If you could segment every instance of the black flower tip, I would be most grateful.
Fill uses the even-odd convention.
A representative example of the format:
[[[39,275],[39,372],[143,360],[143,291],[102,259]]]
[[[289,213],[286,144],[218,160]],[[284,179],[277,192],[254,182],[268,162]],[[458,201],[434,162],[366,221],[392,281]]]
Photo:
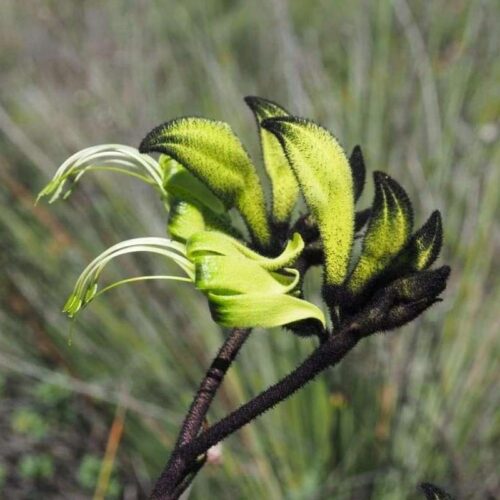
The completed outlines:
[[[354,186],[355,200],[359,198],[362,193],[364,187],[366,174],[366,169],[364,159],[360,145],[356,145],[353,150],[350,156],[349,161],[352,170]]]
[[[416,318],[432,305],[441,300],[438,296],[444,291],[450,272],[449,266],[443,266],[435,270],[419,272],[407,277],[399,279],[377,292],[373,298],[356,317],[361,332],[366,336],[378,331],[385,331],[400,327]]]
[[[359,232],[366,225],[370,218],[371,214],[371,208],[367,208],[360,211],[356,212],[355,217],[355,232]]]
[[[446,287],[446,283],[451,271],[450,267],[446,265],[437,269],[419,272],[408,277],[396,281],[393,285],[397,291],[398,297],[402,300],[409,302],[413,302],[430,297],[437,297]]]

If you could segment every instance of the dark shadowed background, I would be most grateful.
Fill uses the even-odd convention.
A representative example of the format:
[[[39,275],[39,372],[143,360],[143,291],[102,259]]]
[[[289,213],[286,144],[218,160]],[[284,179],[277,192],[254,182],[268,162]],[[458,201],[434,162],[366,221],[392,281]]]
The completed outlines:
[[[424,480],[440,484],[462,499],[491,499],[500,497],[498,381],[500,289],[498,285],[500,150],[499,3],[493,0],[228,1],[35,1],[1,0],[0,13],[0,499],[144,498],[164,463],[192,394],[224,334],[211,322],[204,297],[184,284],[147,283],[122,287],[93,303],[72,328],[60,309],[84,265],[110,245],[131,237],[164,235],[166,221],[162,207],[147,187],[109,174],[87,176],[67,202],[34,205],[34,199],[62,161],[81,148],[106,142],[136,145],[150,128],[176,116],[194,114],[229,121],[258,162],[260,153],[253,118],[241,99],[250,93],[274,99],[296,114],[307,116],[330,128],[348,150],[361,143],[370,171],[381,169],[395,176],[411,194],[419,227],[436,207],[444,216],[445,244],[440,260],[454,269],[444,300],[412,325],[396,333],[367,339],[336,369],[328,371],[306,389],[223,443],[219,460],[205,468],[195,482],[190,499],[417,499],[416,484]],[[213,421],[287,372],[314,347],[311,341],[278,330],[255,331],[223,387],[209,419]],[[161,264],[147,259],[126,258],[108,272],[110,277],[150,272]],[[371,181],[360,205],[369,204],[373,191]]]

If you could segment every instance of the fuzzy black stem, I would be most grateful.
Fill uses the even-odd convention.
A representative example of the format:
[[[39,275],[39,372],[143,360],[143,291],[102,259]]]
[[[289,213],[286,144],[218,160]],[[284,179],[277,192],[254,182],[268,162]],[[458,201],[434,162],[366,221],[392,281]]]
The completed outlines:
[[[189,443],[179,449],[179,453],[187,462],[203,453],[212,446],[219,442],[291,395],[311,381],[323,370],[338,363],[356,345],[360,338],[355,328],[347,327],[334,336],[330,336],[328,340],[317,348],[303,363],[277,383],[215,424]]]
[[[228,370],[238,353],[240,349],[249,336],[251,330],[235,328],[229,334],[213,361],[201,383],[185,418],[175,446],[170,459],[165,470],[176,469],[179,467],[179,460],[177,454],[179,448],[196,437],[200,430],[213,399]],[[152,493],[151,497],[155,499],[168,498],[162,493],[158,492],[158,486],[162,481],[163,473],[157,483]]]
[[[177,448],[183,445],[195,437],[199,431],[215,394],[223,380],[225,375],[242,346],[250,333],[250,329],[242,329],[234,328],[230,333],[214,359],[204,378],[201,383],[183,424],[178,440]]]
[[[335,336],[331,336],[322,344],[291,373],[256,397],[239,408],[190,441],[180,447],[160,478],[154,489],[155,499],[176,499],[171,494],[175,486],[183,478],[189,465],[195,463],[196,459],[206,453],[208,449],[290,396],[316,377],[323,370],[338,363],[357,343],[361,337],[357,324],[353,323],[340,329]]]

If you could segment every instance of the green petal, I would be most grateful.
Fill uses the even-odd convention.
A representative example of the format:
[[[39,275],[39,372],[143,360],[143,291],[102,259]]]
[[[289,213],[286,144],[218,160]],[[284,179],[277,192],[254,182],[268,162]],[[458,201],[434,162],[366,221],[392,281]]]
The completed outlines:
[[[214,292],[220,294],[243,294],[250,293],[273,294],[285,294],[290,292],[297,286],[300,276],[297,270],[288,269],[286,274],[268,271],[252,260],[240,257],[209,255],[198,259],[196,267],[195,285],[199,289],[206,292]]]
[[[368,282],[380,274],[407,243],[412,230],[413,214],[411,203],[405,191],[399,184],[386,174],[379,172],[374,172],[375,194],[370,219],[364,240],[360,257],[348,281],[347,286],[352,293],[358,293],[366,286]]]
[[[166,179],[173,173],[176,171],[179,165],[175,160],[166,155],[161,154],[158,159],[158,163],[161,170],[163,174],[163,178]]]
[[[174,160],[170,160],[168,164],[168,170],[165,176],[164,188],[169,194],[176,198],[200,205],[205,206],[215,213],[225,213],[225,208],[222,202],[202,182]],[[165,164],[165,160],[161,163]]]
[[[257,97],[250,96],[245,98],[245,101],[254,113],[258,126],[265,169],[271,181],[272,187],[272,211],[274,222],[281,224],[287,224],[289,220],[297,199],[299,190],[297,182],[281,146],[278,140],[272,133],[261,127],[261,122],[268,118],[289,116],[289,113],[283,108],[277,104],[269,100]]]
[[[196,262],[198,258],[207,255],[244,256],[258,263],[263,268],[271,271],[280,269],[290,265],[298,258],[304,247],[304,242],[299,234],[295,233],[287,243],[285,248],[280,255],[274,258],[267,258],[255,252],[236,239],[226,234],[215,231],[211,232],[195,233],[186,244],[187,250],[187,255],[190,260]]]
[[[195,234],[189,239],[186,246],[188,258],[196,264],[195,283],[198,289],[207,294],[214,320],[224,326],[276,326],[308,318],[316,318],[324,325],[323,313],[315,306],[294,296],[300,279],[299,271],[284,267],[295,260],[303,249],[304,244],[299,234],[295,234],[281,254],[274,259],[263,257],[247,247],[239,241],[225,234],[207,231]]]
[[[264,195],[257,173],[248,155],[239,140],[228,125],[222,122],[200,118],[188,117],[170,121],[157,127],[148,134],[140,145],[140,152],[160,152],[172,157],[208,186],[227,208],[236,207],[242,215],[254,239],[263,247],[269,247],[271,236],[266,213]]]
[[[295,117],[264,119],[262,126],[274,134],[279,139],[301,188],[305,200],[318,226],[325,254],[325,282],[330,285],[341,285],[346,277],[354,234],[354,198],[352,174],[346,155],[337,141],[328,131],[311,121]]]
[[[170,235],[176,239],[185,242],[196,233],[206,231],[216,231],[226,233],[235,237],[240,236],[236,229],[232,226],[230,218],[227,213],[215,213],[205,206],[201,206],[197,204],[174,198],[171,203],[167,228]]]
[[[288,295],[249,294],[241,295],[221,295],[210,293],[208,295],[213,319],[222,326],[231,327],[260,327],[267,328],[279,326],[309,318],[318,320],[325,328],[325,320],[323,312],[315,305],[304,300]]]

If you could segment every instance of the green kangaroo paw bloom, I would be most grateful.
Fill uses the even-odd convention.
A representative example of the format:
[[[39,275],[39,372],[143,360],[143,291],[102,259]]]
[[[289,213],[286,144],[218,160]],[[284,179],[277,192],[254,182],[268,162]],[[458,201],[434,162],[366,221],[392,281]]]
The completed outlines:
[[[252,96],[247,96],[245,101],[255,115],[258,127],[265,169],[271,181],[272,189],[272,214],[274,222],[285,225],[289,222],[292,212],[297,200],[299,189],[295,176],[291,170],[288,161],[278,140],[274,135],[261,126],[261,122],[268,118],[289,116],[289,113],[283,108],[277,104],[269,100]]]
[[[250,326],[273,327],[304,319],[319,320],[324,327],[325,321],[322,311],[312,304],[295,296],[300,293],[298,289],[301,274],[295,269],[284,267],[294,262],[303,249],[303,241],[297,233],[288,243],[282,254],[273,259],[263,257],[250,249],[237,240],[225,234],[213,232],[196,233],[187,243],[187,255],[196,265],[195,283],[197,288],[206,293],[214,320],[224,326],[234,326],[245,327]]]
[[[379,281],[386,284],[399,277],[428,269],[438,257],[442,245],[443,235],[441,217],[439,211],[434,211],[424,225],[412,235],[405,247],[400,251],[382,274]]]
[[[127,146],[116,144],[105,144],[84,149],[69,157],[58,169],[53,178],[38,195],[37,203],[41,197],[49,196],[49,204],[62,197],[64,199],[70,195],[74,187],[83,175],[90,171],[109,171],[135,177],[148,184],[155,186],[160,192],[162,196],[166,196],[163,185],[163,174],[158,162],[151,157],[140,153],[137,149]]]
[[[144,153],[156,151],[168,155],[181,164],[213,191],[216,196],[223,202],[226,208],[236,207],[242,215],[255,241],[262,247],[270,247],[271,235],[266,213],[264,194],[256,171],[248,155],[239,140],[228,125],[222,122],[199,118],[187,117],[170,121],[157,127],[150,132],[141,143],[139,150]]]
[[[349,161],[352,170],[353,176],[354,188],[355,200],[357,201],[361,195],[364,187],[366,175],[366,170],[363,156],[361,148],[358,144],[353,149]]]
[[[329,131],[311,121],[296,117],[269,118],[262,122],[262,127],[273,133],[279,140],[285,152],[291,167],[298,181],[305,200],[318,226],[325,254],[325,283],[329,285],[341,285],[346,277],[354,234],[354,194],[351,168],[343,149]]]
[[[213,318],[217,323],[227,327],[260,327],[267,328],[279,326],[310,318],[318,321],[324,329],[325,319],[322,311],[316,306],[310,302],[288,295],[249,294],[239,295],[222,295],[209,293],[208,297]]]
[[[187,242],[187,257],[194,262],[199,258],[208,255],[222,255],[239,257],[243,256],[256,262],[263,268],[270,271],[275,271],[290,265],[298,258],[304,247],[304,243],[298,232],[293,235],[280,255],[274,258],[265,257],[252,250],[236,239],[226,234],[214,231],[210,232],[195,233]]]
[[[347,282],[347,288],[353,294],[359,294],[369,282],[379,275],[407,243],[412,230],[413,214],[411,203],[404,189],[394,180],[386,174],[379,172],[374,172],[375,194],[368,226],[363,242],[361,255],[354,269]]]

